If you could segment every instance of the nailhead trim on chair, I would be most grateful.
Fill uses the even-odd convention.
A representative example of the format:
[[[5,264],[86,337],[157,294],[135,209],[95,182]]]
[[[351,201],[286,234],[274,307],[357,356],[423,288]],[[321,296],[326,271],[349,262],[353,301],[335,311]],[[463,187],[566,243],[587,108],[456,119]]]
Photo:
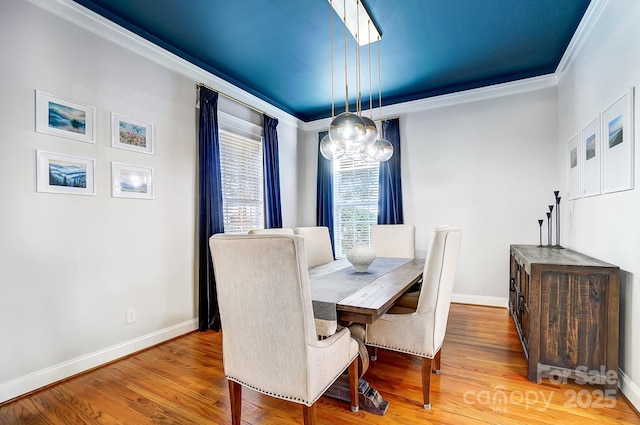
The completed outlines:
[[[308,406],[310,406],[314,404],[338,378],[345,371],[341,371],[339,374],[334,377],[331,381],[320,393],[317,397],[310,402],[301,398],[282,395],[266,391],[252,385],[248,384],[243,381],[228,375],[227,374],[226,378],[244,386],[251,389],[266,395],[281,399],[299,403]],[[356,354],[350,361],[349,366],[357,356]]]
[[[367,342],[365,342],[366,345],[380,348],[387,349],[408,354],[410,354],[433,359],[434,357],[421,352],[417,352],[396,347],[386,345]]]
[[[305,400],[300,398],[282,395],[266,391],[254,386],[247,383],[241,380],[234,378],[230,376],[226,376],[226,378],[253,390],[254,390],[263,394],[282,399],[296,402],[304,404],[309,403]]]

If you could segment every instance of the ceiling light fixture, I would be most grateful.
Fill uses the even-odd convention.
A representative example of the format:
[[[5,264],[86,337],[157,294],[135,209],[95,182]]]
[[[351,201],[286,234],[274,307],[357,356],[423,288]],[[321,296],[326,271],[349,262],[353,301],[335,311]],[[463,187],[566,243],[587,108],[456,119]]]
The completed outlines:
[[[360,46],[368,45],[372,42],[381,40],[381,36],[360,0],[328,0],[331,6],[330,26],[332,89],[332,119],[328,134],[322,140],[320,144],[320,153],[329,160],[339,159],[345,155],[352,159],[374,161],[379,161],[385,156],[387,160],[391,155],[382,155],[380,146],[385,140],[377,139],[378,131],[372,118],[362,117],[361,104],[360,65]],[[342,17],[344,29],[345,106],[345,112],[334,117],[335,110],[333,90],[334,83],[333,74],[333,9]],[[356,74],[357,88],[356,113],[350,113],[349,108],[348,65],[347,55],[347,28],[356,40]],[[372,107],[371,92],[371,69],[370,50],[369,46],[370,100],[370,116]],[[380,71],[380,50],[378,45],[378,59]]]

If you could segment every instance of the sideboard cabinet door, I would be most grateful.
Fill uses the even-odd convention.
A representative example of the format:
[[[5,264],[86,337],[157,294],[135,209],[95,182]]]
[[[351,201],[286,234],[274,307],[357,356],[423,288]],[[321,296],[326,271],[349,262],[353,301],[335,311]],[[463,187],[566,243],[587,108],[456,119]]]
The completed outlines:
[[[550,376],[574,379],[578,382],[596,383],[604,386],[606,395],[617,395],[619,319],[619,268],[571,250],[525,245],[512,245],[510,259],[509,308],[528,363],[528,379],[537,382]]]

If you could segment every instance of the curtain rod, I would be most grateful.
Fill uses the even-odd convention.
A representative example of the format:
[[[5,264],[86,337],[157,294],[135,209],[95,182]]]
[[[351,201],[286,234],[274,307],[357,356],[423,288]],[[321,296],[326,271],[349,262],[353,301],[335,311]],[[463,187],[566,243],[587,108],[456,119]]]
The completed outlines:
[[[203,83],[197,83],[196,88],[204,87],[219,94],[220,95],[241,105],[258,113],[266,115],[271,118],[276,119],[276,118],[257,108],[250,105],[231,96],[223,93]]]

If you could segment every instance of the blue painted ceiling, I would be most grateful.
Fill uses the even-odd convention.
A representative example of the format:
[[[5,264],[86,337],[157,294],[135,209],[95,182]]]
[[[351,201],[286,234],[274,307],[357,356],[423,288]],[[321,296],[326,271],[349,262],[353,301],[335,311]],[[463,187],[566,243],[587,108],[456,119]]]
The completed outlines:
[[[251,0],[76,0],[74,1],[304,121],[310,121],[331,116],[332,97],[338,113],[344,109],[345,99],[343,27],[337,15],[333,13],[333,73],[331,68],[330,6],[328,0],[274,0],[270,2]],[[362,0],[382,34],[380,45],[382,104],[387,105],[554,73],[591,0]],[[368,108],[371,88],[374,108],[378,106],[378,46],[375,42],[371,48],[371,68],[368,47],[360,48],[360,76],[363,110]],[[357,85],[355,40],[347,33],[350,104],[353,112]]]

